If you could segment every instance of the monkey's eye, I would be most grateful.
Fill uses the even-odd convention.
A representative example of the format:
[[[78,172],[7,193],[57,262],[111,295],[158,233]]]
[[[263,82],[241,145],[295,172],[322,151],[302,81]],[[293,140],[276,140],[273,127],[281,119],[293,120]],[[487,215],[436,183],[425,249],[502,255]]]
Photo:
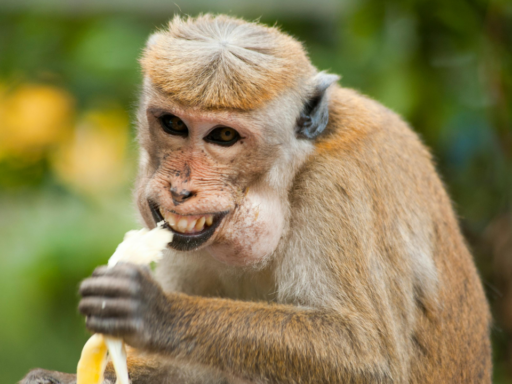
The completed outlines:
[[[188,129],[184,122],[180,119],[173,115],[167,114],[160,117],[159,119],[161,123],[163,129],[166,133],[174,135],[186,137],[188,134]]]
[[[204,140],[208,142],[223,146],[230,146],[237,142],[241,138],[238,132],[232,128],[226,127],[219,127],[210,132],[205,138]]]

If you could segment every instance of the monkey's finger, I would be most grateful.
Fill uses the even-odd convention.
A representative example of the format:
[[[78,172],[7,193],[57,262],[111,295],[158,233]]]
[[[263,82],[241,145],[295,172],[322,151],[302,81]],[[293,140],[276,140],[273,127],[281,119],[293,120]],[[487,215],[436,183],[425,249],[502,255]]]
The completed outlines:
[[[102,266],[98,267],[93,271],[92,275],[93,277],[108,276],[125,277],[132,278],[139,277],[143,272],[143,267],[132,263],[120,262],[113,266]]]
[[[127,262],[120,260],[122,261],[117,262],[115,266],[111,267],[111,269],[114,268],[118,268],[124,271],[124,273],[131,274],[136,276],[142,274],[144,275],[151,274],[151,268],[146,264],[136,264],[131,262]]]
[[[123,317],[133,315],[139,310],[139,306],[138,302],[130,299],[115,299],[92,297],[86,297],[81,300],[78,308],[80,313],[86,316],[95,316],[104,318],[107,317]]]
[[[80,295],[84,297],[91,296],[124,297],[136,297],[140,292],[140,287],[138,283],[125,278],[116,278],[104,276],[96,277],[86,279],[80,284],[79,291]]]
[[[92,275],[93,276],[102,276],[106,274],[111,269],[106,265],[101,265],[103,266],[96,267],[93,272]]]
[[[88,330],[94,333],[99,333],[112,336],[121,338],[125,336],[133,334],[138,330],[142,328],[142,321],[137,319],[107,319],[95,316],[88,316],[86,319],[86,326]]]

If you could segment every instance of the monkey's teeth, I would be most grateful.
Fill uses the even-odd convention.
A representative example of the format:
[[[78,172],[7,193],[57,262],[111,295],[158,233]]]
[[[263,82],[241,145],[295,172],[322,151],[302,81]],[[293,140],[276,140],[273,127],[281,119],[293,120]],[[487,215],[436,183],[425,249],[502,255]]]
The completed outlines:
[[[176,228],[178,231],[183,233],[186,232],[188,225],[187,219],[185,218],[183,218],[179,220],[177,224],[177,228]]]
[[[213,223],[214,215],[194,216],[184,216],[178,215],[160,208],[160,212],[166,221],[172,229],[178,232],[183,233],[195,233],[200,232],[206,227],[210,227]]]
[[[165,220],[170,226],[174,228],[176,225],[176,220],[175,215],[169,212],[167,212],[164,216]]]
[[[195,230],[198,231],[198,232],[203,230],[204,228],[205,222],[205,218],[204,216],[199,219],[198,219],[196,224],[195,226]]]
[[[196,224],[197,220],[193,220],[189,222],[187,228],[187,232],[191,232],[194,228]]]

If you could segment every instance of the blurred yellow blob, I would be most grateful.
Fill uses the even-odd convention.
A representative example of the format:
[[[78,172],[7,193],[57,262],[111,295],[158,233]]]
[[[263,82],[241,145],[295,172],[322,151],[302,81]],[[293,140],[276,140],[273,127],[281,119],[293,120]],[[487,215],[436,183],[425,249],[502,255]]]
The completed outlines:
[[[0,83],[0,161],[11,158],[20,163],[30,165],[48,158],[54,173],[60,180],[73,189],[88,194],[99,194],[120,185],[126,180],[127,168],[125,155],[129,137],[129,118],[126,112],[116,105],[104,109],[87,111],[77,120],[73,96],[63,89],[49,85],[25,84],[11,90]]]
[[[25,84],[10,92],[0,89],[0,159],[10,156],[22,157],[28,161],[38,161],[43,155],[45,150],[64,139],[71,129],[74,112],[74,98],[67,92],[59,88],[45,85]]]
[[[53,168],[57,176],[64,182],[76,190],[89,194],[95,194],[106,191],[121,184],[125,181],[127,167],[125,155],[129,137],[129,119],[127,113],[119,108],[109,110],[91,111],[87,113],[79,120],[73,136],[58,149],[51,159]]]

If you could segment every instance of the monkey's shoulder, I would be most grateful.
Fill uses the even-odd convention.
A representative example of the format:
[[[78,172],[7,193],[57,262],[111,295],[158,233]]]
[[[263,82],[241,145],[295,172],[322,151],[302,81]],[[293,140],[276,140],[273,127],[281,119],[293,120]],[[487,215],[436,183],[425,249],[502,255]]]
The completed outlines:
[[[398,165],[403,162],[413,163],[421,167],[432,168],[432,159],[429,149],[424,145],[416,132],[396,113],[378,102],[352,89],[339,87],[335,87],[330,94],[329,109],[329,122],[325,132],[314,142],[316,161],[331,161],[338,159],[367,162],[372,159],[378,162],[386,161],[390,165]]]
[[[370,98],[353,89],[336,86],[330,94],[329,109],[329,122],[324,134],[316,142],[316,147],[321,148],[325,147],[332,148],[334,144],[342,147],[365,142],[376,138],[387,141],[402,140],[406,139],[412,143],[420,144],[418,136],[398,114],[377,101]]]

